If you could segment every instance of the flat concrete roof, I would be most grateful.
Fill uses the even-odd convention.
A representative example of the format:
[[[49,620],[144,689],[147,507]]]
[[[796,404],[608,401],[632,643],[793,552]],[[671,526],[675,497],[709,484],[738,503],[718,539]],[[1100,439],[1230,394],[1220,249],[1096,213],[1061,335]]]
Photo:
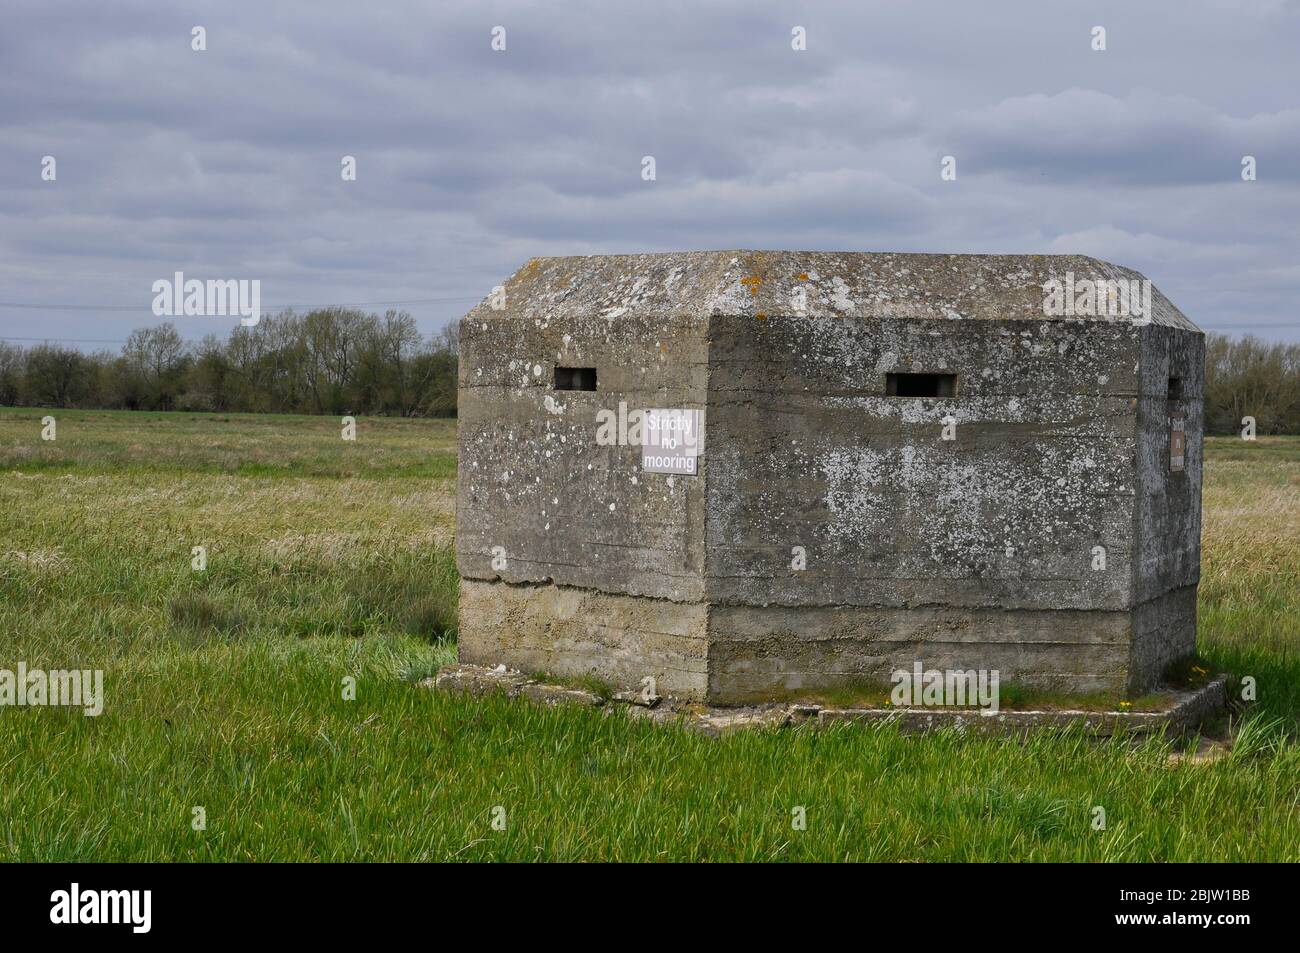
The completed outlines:
[[[597,256],[533,258],[505,283],[505,307],[494,310],[487,299],[469,313],[477,321],[506,316],[548,322],[597,315],[613,322],[626,315],[663,314],[786,316],[797,313],[793,302],[802,299],[804,316],[869,319],[918,318],[995,321],[1006,320],[1130,322],[1133,317],[1096,308],[1090,313],[1052,314],[1044,305],[1049,281],[1059,282],[1063,293],[1082,305],[1083,282],[1123,282],[1140,294],[1146,279],[1137,271],[1082,255],[1008,255],[732,250]],[[1150,286],[1150,320],[1152,324],[1199,332],[1198,328],[1156,288]]]

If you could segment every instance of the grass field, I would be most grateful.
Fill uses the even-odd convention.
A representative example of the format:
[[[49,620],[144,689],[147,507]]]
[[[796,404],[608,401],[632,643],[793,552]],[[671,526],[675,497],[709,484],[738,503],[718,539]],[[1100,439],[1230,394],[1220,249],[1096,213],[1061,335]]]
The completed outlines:
[[[716,740],[588,710],[540,709],[514,702],[447,698],[413,684],[455,656],[454,423],[362,418],[355,443],[343,441],[335,418],[58,411],[56,441],[40,440],[42,411],[0,409],[0,668],[104,668],[106,704],[99,718],[67,708],[0,708],[0,858],[10,860],[1062,860],[1300,860],[1300,438],[1213,439],[1207,452],[1200,652],[1213,666],[1257,679],[1259,698],[1235,723],[1236,743],[1225,758],[1203,761],[1173,758],[1169,742],[1093,744],[1073,734],[1042,735],[1028,743],[936,733],[923,738],[852,726],[743,733]],[[206,547],[207,569],[191,569],[194,546]],[[793,808],[806,808],[807,830],[792,830]],[[1098,805],[1105,810],[1105,830],[1092,827]],[[356,700],[343,698],[347,678],[355,679]],[[505,830],[491,826],[496,808],[504,810]]]

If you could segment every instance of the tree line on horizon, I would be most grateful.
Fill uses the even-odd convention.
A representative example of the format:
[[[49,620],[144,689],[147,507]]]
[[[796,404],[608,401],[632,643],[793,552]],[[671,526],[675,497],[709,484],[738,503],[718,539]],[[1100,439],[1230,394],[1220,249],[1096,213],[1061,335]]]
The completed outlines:
[[[424,339],[409,313],[391,310],[382,315],[344,308],[326,308],[299,315],[290,311],[266,317],[253,327],[236,326],[225,340],[211,334],[196,342],[186,342],[172,323],[134,330],[118,355],[105,350],[89,354],[53,341],[26,347],[0,341],[0,405],[62,408],[296,413],[440,417],[456,416],[458,352],[455,323]],[[1239,433],[1244,416],[1254,417],[1259,434],[1300,434],[1300,344],[1207,334],[1204,403],[1206,433]]]
[[[1238,338],[1210,332],[1206,337],[1204,404],[1205,432],[1212,434],[1233,434],[1242,432],[1244,417],[1254,417],[1258,434],[1300,434],[1300,343],[1265,342],[1250,335]]]
[[[262,318],[255,326],[236,326],[224,340],[213,334],[187,343],[172,322],[133,331],[118,355],[106,350],[90,354],[52,341],[23,348],[0,340],[0,405],[102,409],[444,417],[456,415],[457,343],[455,324],[425,339],[408,313],[391,310],[382,315],[345,308],[326,308],[300,314],[290,311]]]

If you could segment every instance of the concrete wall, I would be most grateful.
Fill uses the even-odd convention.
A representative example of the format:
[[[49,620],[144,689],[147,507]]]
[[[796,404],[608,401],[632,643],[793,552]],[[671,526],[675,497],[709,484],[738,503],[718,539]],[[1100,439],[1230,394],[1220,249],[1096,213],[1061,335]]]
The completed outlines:
[[[1004,679],[1066,691],[1143,689],[1194,646],[1200,519],[1202,336],[1157,292],[1157,323],[1042,319],[1036,282],[1055,265],[1043,259],[1007,260],[957,256],[827,256],[703,254],[533,261],[508,282],[504,310],[481,305],[462,321],[457,553],[461,578],[461,660],[601,678],[627,688],[652,674],[665,691],[724,703],[881,676],[919,660],[929,667],[997,668]],[[620,401],[628,408],[704,408],[706,449],[696,476],[643,473],[638,447],[597,445],[598,411],[617,412]],[[1168,474],[1167,377],[1181,376],[1188,435],[1186,472]],[[889,397],[885,375],[907,371],[957,374],[953,398]],[[596,367],[597,391],[554,391],[554,367]],[[808,314],[782,313],[792,289],[812,289]],[[998,293],[1023,317],[997,319]],[[944,415],[956,419],[956,440],[941,440]],[[897,282],[912,282],[903,301],[887,298]],[[806,570],[792,567],[796,545],[806,553]],[[1122,271],[1083,258],[1066,264]],[[1093,568],[1098,545],[1105,549],[1105,570]],[[874,299],[881,314],[854,316]]]
[[[688,316],[638,316],[615,321],[591,314],[553,322],[480,308],[460,324],[459,460],[457,502],[457,565],[462,577],[459,648],[461,661],[570,675],[596,675],[622,687],[635,687],[645,675],[654,675],[663,690],[700,698],[705,690],[703,531],[704,496],[702,479],[642,472],[639,446],[598,446],[598,411],[652,407],[704,407],[707,370],[705,320]],[[555,391],[554,367],[596,367],[597,391]],[[493,568],[494,546],[504,551],[505,567]]]
[[[1168,666],[1196,652],[1196,588],[1199,581],[1203,445],[1204,338],[1202,333],[1149,325],[1141,330],[1141,366],[1136,474],[1138,483],[1133,532],[1137,554],[1133,561],[1135,628],[1130,688],[1139,692],[1155,684]],[[1185,463],[1183,471],[1170,470],[1170,413],[1185,416]],[[1169,399],[1170,377],[1181,381],[1181,399]]]
[[[641,472],[639,447],[597,445],[598,411],[659,406],[703,407],[707,371],[704,320],[686,317],[658,318],[644,316],[612,322],[594,316],[543,326],[521,317],[472,315],[461,322],[457,551],[458,570],[465,579],[546,582],[679,600],[699,600],[703,595],[703,557],[699,543],[705,501],[700,480]],[[597,368],[598,391],[555,391],[553,385],[555,365]],[[505,549],[506,569],[492,568],[494,546]]]
[[[1126,688],[1134,694],[1140,694],[1158,685],[1171,665],[1185,660],[1195,652],[1197,625],[1197,586],[1189,585],[1158,595],[1139,604],[1132,612],[1132,636]]]
[[[997,668],[1005,679],[1061,690],[1123,689],[1127,683],[1133,574],[1129,559],[1134,522],[1138,332],[1130,323],[895,320],[858,322],[783,316],[764,320],[717,317],[713,323],[710,382],[706,577],[711,616],[710,688],[715,699],[744,700],[778,688],[792,689],[863,677],[882,678],[919,660],[932,667]],[[944,372],[959,376],[955,398],[886,397],[886,374],[897,371]],[[955,441],[941,440],[943,417],[956,419]],[[805,548],[807,569],[792,568],[794,546]],[[1095,545],[1106,548],[1106,569],[1093,569]]]
[[[726,703],[758,700],[778,694],[866,681],[888,683],[889,673],[921,661],[927,669],[998,670],[1002,679],[1033,687],[1060,692],[1122,691],[1126,685],[1130,651],[1131,617],[1127,611],[1041,610],[1015,611],[930,606],[909,608],[711,606],[709,628],[709,698]]]
[[[569,676],[594,675],[620,689],[639,688],[643,677],[654,676],[658,692],[689,698],[704,698],[707,690],[707,607],[702,603],[680,603],[667,600],[613,594],[557,585],[523,586],[466,579],[461,582],[459,652],[460,662],[493,666],[504,663],[524,671]]]
[[[714,318],[710,381],[706,576],[710,602],[755,604],[884,606],[940,605],[1043,609],[1119,609],[1130,605],[1132,576],[1128,563],[1133,521],[1137,337],[1130,324],[910,321],[851,322],[780,317],[756,324],[739,318]],[[958,395],[950,400],[883,396],[888,371],[951,371],[958,375]],[[1091,569],[1094,545],[1108,550],[1107,571]],[[790,569],[793,546],[807,549],[807,570]],[[941,440],[943,416],[956,419],[955,441]]]

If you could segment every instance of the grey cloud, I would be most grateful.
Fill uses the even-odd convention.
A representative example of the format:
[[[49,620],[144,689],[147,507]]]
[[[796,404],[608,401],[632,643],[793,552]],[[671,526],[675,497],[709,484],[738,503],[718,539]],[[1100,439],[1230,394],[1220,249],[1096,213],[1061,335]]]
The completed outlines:
[[[999,171],[1022,177],[1044,176],[1067,181],[1087,180],[1158,187],[1190,183],[1213,184],[1240,181],[1241,158],[1252,155],[1271,179],[1300,179],[1300,109],[1241,117],[1230,116],[1184,95],[1167,95],[1140,88],[1124,98],[1076,88],[1053,95],[1037,94],[1009,99],[959,116],[944,135],[972,172]]]
[[[175,8],[141,0],[52,4],[16,0],[0,45],[0,300],[135,305],[143,312],[41,312],[40,333],[69,338],[119,338],[146,322],[151,281],[177,270],[209,277],[260,277],[269,304],[479,296],[531,256],[720,247],[1089,253],[1141,269],[1202,325],[1297,337],[1293,312],[1300,205],[1300,107],[1294,51],[1300,40],[1300,14],[1292,1],[1241,6],[1225,2],[918,4],[609,3],[313,3],[309,10],[256,2],[203,2]],[[450,302],[410,306],[427,333],[467,308]],[[32,313],[0,309],[0,336],[31,336]],[[1258,156],[1260,181],[1245,184],[1237,177],[1241,153]],[[1108,26],[1108,52],[1088,50],[1089,27]],[[39,181],[39,158],[58,157],[58,183]],[[958,181],[939,181],[939,158],[957,155]],[[488,30],[506,25],[509,51],[492,53]],[[208,27],[208,51],[189,50],[192,25]],[[340,181],[339,159],[357,156],[358,181]],[[790,28],[807,26],[809,50],[790,50]],[[658,180],[642,181],[640,158],[656,157]]]

